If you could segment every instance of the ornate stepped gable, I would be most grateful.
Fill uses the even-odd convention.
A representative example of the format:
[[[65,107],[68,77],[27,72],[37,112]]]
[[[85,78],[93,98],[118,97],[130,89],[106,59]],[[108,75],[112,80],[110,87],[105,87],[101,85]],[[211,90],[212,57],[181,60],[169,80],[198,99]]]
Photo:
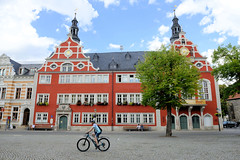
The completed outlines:
[[[192,58],[193,62],[193,63],[196,67],[200,69],[200,71],[212,71],[212,66],[211,68],[209,61],[208,63],[207,58],[202,56],[198,51],[197,47],[192,41],[188,40],[185,36],[186,33],[183,31],[182,30],[179,34],[179,38],[177,39],[173,42],[173,46],[175,46],[175,49],[179,51],[179,52],[185,56],[190,57]]]
[[[71,34],[66,41],[57,46],[55,51],[51,56],[46,59],[46,61],[38,72],[58,72],[62,71],[62,65],[67,64],[69,64],[73,66],[73,70],[72,71],[80,72],[81,71],[98,71],[98,68],[94,68],[93,64],[90,61],[90,57],[85,56],[82,50],[83,46],[79,44],[71,38]]]

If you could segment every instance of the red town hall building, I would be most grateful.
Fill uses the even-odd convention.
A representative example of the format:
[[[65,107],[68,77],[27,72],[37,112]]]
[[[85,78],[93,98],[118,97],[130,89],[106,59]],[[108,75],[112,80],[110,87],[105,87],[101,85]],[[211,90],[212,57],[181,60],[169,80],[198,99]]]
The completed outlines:
[[[166,110],[156,110],[149,106],[145,106],[141,105],[142,94],[141,93],[141,83],[136,77],[136,70],[135,66],[139,61],[143,61],[144,52],[123,52],[101,53],[83,53],[83,46],[79,44],[77,20],[76,17],[72,21],[71,30],[66,41],[57,46],[56,49],[46,60],[35,76],[36,97],[33,124],[37,126],[51,125],[56,130],[85,130],[91,125],[91,121],[94,115],[98,124],[102,126],[105,130],[121,130],[126,126],[137,126],[137,124],[142,124],[153,130],[158,130],[165,129],[166,125]],[[192,63],[201,71],[202,85],[202,97],[191,97],[186,98],[187,103],[180,109],[173,109],[172,114],[172,128],[177,130],[186,129],[190,130],[195,129],[218,129],[218,118],[214,115],[217,110],[221,111],[218,85],[211,73],[212,69],[206,58],[199,53],[196,46],[190,41],[186,39],[185,34],[178,23],[178,18],[174,16],[173,21],[171,43],[183,56],[191,57]]]

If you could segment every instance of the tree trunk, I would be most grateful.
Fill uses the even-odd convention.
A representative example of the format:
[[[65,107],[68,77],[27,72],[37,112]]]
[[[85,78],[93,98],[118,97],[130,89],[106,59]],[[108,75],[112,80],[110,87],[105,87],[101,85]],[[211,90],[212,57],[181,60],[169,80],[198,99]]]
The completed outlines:
[[[172,136],[172,123],[171,110],[171,106],[167,106],[167,120],[166,133],[166,137],[168,137]]]

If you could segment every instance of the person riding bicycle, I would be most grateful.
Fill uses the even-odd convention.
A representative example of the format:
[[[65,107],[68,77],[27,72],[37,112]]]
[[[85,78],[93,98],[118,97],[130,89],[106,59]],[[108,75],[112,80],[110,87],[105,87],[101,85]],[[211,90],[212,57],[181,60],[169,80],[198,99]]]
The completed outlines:
[[[90,128],[88,132],[85,133],[88,133],[92,131],[94,128],[94,133],[92,134],[96,143],[98,149],[99,145],[98,140],[100,134],[102,133],[98,125],[96,124],[94,119],[90,122],[92,122],[92,127]]]

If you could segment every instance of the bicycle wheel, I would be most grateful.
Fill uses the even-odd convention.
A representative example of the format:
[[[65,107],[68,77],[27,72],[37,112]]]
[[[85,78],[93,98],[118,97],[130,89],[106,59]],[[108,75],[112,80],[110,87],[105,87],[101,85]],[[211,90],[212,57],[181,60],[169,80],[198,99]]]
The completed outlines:
[[[90,146],[90,143],[88,139],[86,138],[82,138],[80,139],[79,139],[77,143],[77,147],[79,151],[84,152],[88,150]]]
[[[99,139],[99,150],[102,151],[107,151],[109,149],[110,145],[110,143],[108,139],[106,138],[103,138]]]

